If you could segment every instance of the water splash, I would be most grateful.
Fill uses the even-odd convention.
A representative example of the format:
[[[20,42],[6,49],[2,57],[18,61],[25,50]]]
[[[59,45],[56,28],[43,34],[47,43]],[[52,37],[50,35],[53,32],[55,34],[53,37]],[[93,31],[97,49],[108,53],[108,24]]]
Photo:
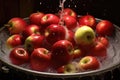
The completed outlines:
[[[59,7],[61,8],[60,15],[60,20],[59,24],[62,25],[64,25],[63,19],[64,13],[64,4],[66,0],[60,0],[60,3]]]

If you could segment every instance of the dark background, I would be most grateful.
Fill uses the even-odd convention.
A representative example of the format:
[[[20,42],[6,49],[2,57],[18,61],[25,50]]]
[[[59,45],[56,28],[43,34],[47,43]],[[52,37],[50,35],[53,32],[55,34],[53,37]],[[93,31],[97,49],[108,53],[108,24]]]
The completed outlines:
[[[83,15],[87,14],[87,13],[92,15],[96,17],[97,18],[103,19],[107,19],[114,23],[115,24],[119,25],[120,27],[120,10],[119,12],[120,2],[119,4],[118,0],[66,0],[65,5],[65,7],[69,7],[76,11],[79,15]],[[46,12],[51,12],[55,13],[53,12],[58,12],[59,8],[60,9],[58,5],[59,5],[59,1],[61,0],[38,0],[36,1],[37,2],[35,3],[39,5],[35,5],[36,6],[36,10],[40,10]],[[40,5],[39,4],[39,2],[40,1],[44,3]],[[55,4],[52,3],[54,2]]]
[[[60,9],[59,4],[60,0],[0,0],[0,26],[1,26],[7,22],[10,18],[15,17],[27,17],[31,14],[30,13],[34,12],[41,11],[45,13],[57,13],[59,10]],[[66,0],[65,5],[65,7],[69,7],[76,11],[78,13],[76,14],[82,15],[87,14],[87,13],[92,15],[96,17],[97,18],[103,19],[107,19],[114,23],[115,24],[120,26],[120,10],[119,12],[120,2],[119,4],[118,0]]]
[[[0,0],[0,27],[1,27],[8,22],[8,20],[12,18],[13,17],[20,17],[24,18],[29,16],[31,13],[39,11],[46,13],[56,13],[60,10],[59,3],[60,0]],[[119,4],[118,0],[66,0],[65,5],[65,7],[69,7],[73,9],[73,10],[77,12],[77,14],[81,15],[90,14],[96,17],[97,18],[110,20],[110,21],[119,26],[120,26],[120,10],[119,12],[120,2]],[[14,72],[11,68],[10,73],[2,73],[4,72],[0,71],[0,80],[3,78],[2,80],[32,80],[34,77],[30,75],[30,77],[25,77],[27,76],[23,73],[17,73],[17,75],[15,70]],[[107,77],[105,80],[110,80],[112,79],[107,79],[112,77],[110,76],[113,75],[118,75],[116,76],[118,77],[114,76],[116,78],[113,80],[120,80],[119,77],[120,79],[119,73],[120,75],[120,70],[118,73],[118,70],[115,70],[114,74],[108,72],[107,76],[105,74],[105,77]],[[43,78],[42,80],[47,80]],[[48,80],[52,80],[53,79],[48,79]],[[1,63],[0,66],[1,68]]]

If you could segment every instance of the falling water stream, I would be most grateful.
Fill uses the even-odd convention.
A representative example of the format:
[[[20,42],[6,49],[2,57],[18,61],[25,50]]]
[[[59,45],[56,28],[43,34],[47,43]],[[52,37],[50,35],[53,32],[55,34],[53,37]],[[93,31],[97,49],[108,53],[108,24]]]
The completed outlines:
[[[60,15],[60,23],[58,24],[64,25],[64,22],[62,21],[64,14],[64,4],[66,0],[60,0],[60,4],[59,7],[61,8]]]

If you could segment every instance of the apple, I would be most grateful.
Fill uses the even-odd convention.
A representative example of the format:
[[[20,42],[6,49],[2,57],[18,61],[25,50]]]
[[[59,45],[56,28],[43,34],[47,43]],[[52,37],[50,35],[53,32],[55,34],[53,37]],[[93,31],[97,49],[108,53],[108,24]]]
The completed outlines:
[[[109,41],[107,37],[102,36],[98,36],[97,38],[96,36],[96,41],[101,42],[106,48],[109,47]]]
[[[19,34],[14,34],[10,36],[9,36],[6,41],[6,44],[8,48],[13,48],[19,46],[23,44],[23,37]]]
[[[47,42],[51,44],[52,45],[56,42],[60,40],[61,40],[65,39],[66,35],[66,30],[63,26],[56,24],[52,24],[48,26],[45,30],[45,35]]]
[[[95,33],[93,29],[90,27],[85,25],[83,26],[78,28],[75,32],[74,38],[77,44],[84,46],[93,44],[95,39]]]
[[[95,56],[99,58],[106,58],[107,56],[107,49],[104,45],[104,44],[98,41],[96,41],[93,47],[90,49],[88,54],[86,55]]]
[[[71,42],[67,40],[60,40],[56,42],[55,42],[52,47],[51,52],[51,58],[54,63],[59,65],[60,66],[68,64],[73,58],[73,54],[72,56],[73,52],[74,49],[73,46]]]
[[[73,55],[73,59],[81,58],[82,57],[86,55],[84,51],[82,49],[78,48],[74,49]]]
[[[34,24],[29,24],[31,25],[28,25],[22,33],[23,37],[26,38],[31,35],[34,34],[40,34],[40,27],[42,27]]]
[[[73,9],[69,8],[65,8],[64,11],[63,9],[64,15],[69,15],[75,18],[76,19],[77,18],[77,14]]]
[[[23,48],[21,47],[22,48],[18,47],[15,47],[17,48],[13,48],[10,52],[9,57],[12,63],[16,65],[21,65],[25,63],[29,62],[29,55],[27,51]]]
[[[100,64],[99,60],[95,57],[91,56],[86,56],[82,58],[81,58],[78,64],[81,71],[95,70],[100,68]]]
[[[66,29],[73,30],[77,27],[77,20],[73,17],[69,15],[64,15],[62,19],[62,20],[64,23],[64,25],[68,28]]]
[[[87,14],[88,15],[81,16],[78,21],[79,23],[79,25],[85,25],[89,26],[94,29],[95,29],[96,24],[96,20],[94,16]]]
[[[42,30],[42,31],[48,26],[52,24],[59,24],[60,19],[57,15],[53,14],[45,14],[41,19],[41,24],[42,28],[41,26]]]
[[[5,26],[9,29],[11,35],[12,34],[18,34],[22,32],[26,27],[27,26],[27,22],[23,19],[19,17],[13,17],[15,18],[11,18]]]
[[[56,69],[57,73],[62,73],[66,74],[70,73],[74,73],[78,72],[76,65],[75,65],[71,63],[64,65],[59,67]]]
[[[36,13],[31,13],[29,17],[29,19],[31,24],[35,24],[40,26],[41,24],[41,19],[45,14],[42,12],[34,12]]]
[[[51,58],[51,54],[47,49],[43,48],[38,48],[34,49],[34,50],[31,55],[30,58],[30,65],[31,69],[39,71],[43,71],[48,70],[46,69],[50,66]]]
[[[113,23],[107,20],[102,20],[98,22],[96,26],[96,33],[101,36],[112,36],[114,31],[114,25],[112,24]]]
[[[33,34],[29,36],[28,36],[25,41],[24,45],[26,50],[28,50],[29,53],[31,53],[35,48],[44,47],[45,41],[45,37],[43,35],[37,34]]]
[[[76,43],[74,39],[74,32],[72,30],[68,30],[67,34],[68,32],[68,34],[65,39],[71,42],[72,42],[73,46],[77,45],[76,44]]]

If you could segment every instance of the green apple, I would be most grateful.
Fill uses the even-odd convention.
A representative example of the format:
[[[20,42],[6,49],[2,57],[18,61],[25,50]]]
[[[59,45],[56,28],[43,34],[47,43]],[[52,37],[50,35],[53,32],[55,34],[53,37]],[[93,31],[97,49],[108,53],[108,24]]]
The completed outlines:
[[[95,33],[93,29],[90,27],[85,25],[80,27],[75,31],[75,36],[74,37],[77,44],[84,45],[89,45],[94,42],[95,37]]]

